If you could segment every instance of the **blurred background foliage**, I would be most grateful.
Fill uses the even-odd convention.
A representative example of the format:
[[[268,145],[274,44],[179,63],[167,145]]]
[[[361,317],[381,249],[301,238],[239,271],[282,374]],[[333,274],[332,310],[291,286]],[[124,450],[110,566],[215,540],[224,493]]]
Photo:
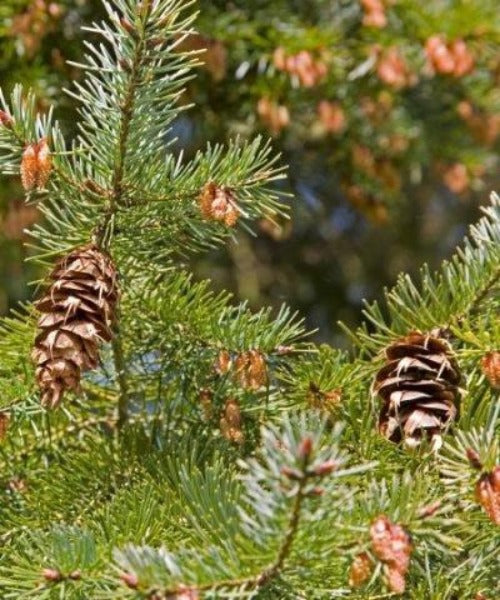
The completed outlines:
[[[172,134],[189,155],[210,141],[224,141],[233,136],[271,135],[290,171],[284,189],[290,193],[290,222],[261,222],[255,236],[240,231],[227,248],[193,258],[191,266],[199,277],[211,277],[214,287],[231,289],[254,306],[287,302],[306,316],[309,328],[319,328],[317,339],[342,344],[342,338],[334,322],[340,319],[353,326],[360,318],[362,299],[377,299],[402,269],[412,274],[424,261],[436,266],[462,238],[469,223],[478,218],[478,205],[498,183],[498,144],[500,132],[500,27],[497,0],[332,0],[199,0],[198,31],[181,44],[199,52],[202,65],[182,99],[195,105],[175,124]],[[102,15],[100,0],[2,0],[0,8],[0,86],[8,94],[16,81],[35,88],[41,111],[51,103],[68,137],[76,134],[76,106],[63,92],[80,73],[65,61],[78,60],[82,53],[82,27]],[[37,277],[29,263],[24,230],[39,218],[35,207],[24,205],[18,180],[0,182],[0,315],[31,294],[27,282]]]

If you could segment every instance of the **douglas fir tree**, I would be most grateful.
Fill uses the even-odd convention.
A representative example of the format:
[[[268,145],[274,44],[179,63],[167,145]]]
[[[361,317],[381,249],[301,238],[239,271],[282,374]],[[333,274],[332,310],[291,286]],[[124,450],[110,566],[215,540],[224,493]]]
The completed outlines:
[[[370,324],[350,333],[356,347],[351,355],[307,343],[300,321],[284,307],[274,318],[267,309],[254,313],[210,292],[208,282],[194,282],[181,264],[190,253],[214,246],[256,218],[278,216],[283,211],[271,182],[281,177],[267,144],[259,141],[209,147],[189,162],[173,153],[169,126],[182,110],[183,89],[197,56],[181,49],[194,21],[187,3],[177,0],[116,0],[104,3],[109,17],[89,30],[102,41],[88,44],[84,81],[75,94],[80,103],[79,137],[68,145],[49,115],[36,115],[34,96],[17,87],[0,115],[1,168],[5,174],[20,174],[29,200],[44,214],[44,222],[32,231],[34,258],[47,266],[47,274],[34,295],[36,301],[3,321],[0,337],[0,425],[2,460],[0,593],[2,598],[194,600],[200,598],[383,598],[403,594],[409,599],[497,599],[500,547],[499,378],[498,282],[500,275],[500,201],[495,196],[461,251],[435,275],[424,269],[418,286],[404,276],[387,296],[387,307],[370,306],[365,313]]]

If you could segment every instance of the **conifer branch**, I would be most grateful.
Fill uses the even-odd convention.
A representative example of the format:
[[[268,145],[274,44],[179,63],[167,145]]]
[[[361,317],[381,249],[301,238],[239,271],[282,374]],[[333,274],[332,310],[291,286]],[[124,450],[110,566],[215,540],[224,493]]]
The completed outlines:
[[[307,469],[309,462],[309,452],[303,456],[302,473],[297,472],[294,476],[299,477],[298,487],[295,493],[293,505],[292,505],[288,524],[284,532],[284,536],[275,559],[270,565],[259,571],[256,575],[247,577],[240,577],[232,579],[228,579],[190,587],[190,589],[200,592],[212,590],[243,587],[257,590],[265,586],[278,576],[283,569],[285,562],[291,551],[294,539],[298,531],[303,503],[307,496],[305,490],[311,476],[314,476],[314,472],[308,474]],[[183,592],[187,588],[183,587],[171,588],[163,591],[165,597],[174,596]],[[310,438],[304,438],[302,441],[303,445],[309,447],[310,442]]]
[[[454,320],[458,327],[460,326],[466,318],[479,308],[481,304],[499,282],[500,278],[500,265],[493,272],[489,279],[482,288],[478,290],[476,295],[472,298],[468,307],[462,314],[456,316]]]
[[[137,35],[135,50],[130,68],[130,73],[123,101],[120,107],[121,114],[115,164],[112,179],[112,192],[107,197],[107,208],[105,214],[104,222],[99,225],[99,232],[97,238],[97,245],[102,246],[106,238],[110,242],[112,235],[107,229],[112,222],[115,212],[121,203],[123,192],[124,167],[127,155],[129,140],[130,126],[134,113],[135,99],[139,82],[139,69],[142,62],[145,45],[145,29],[151,11],[152,3],[148,0],[143,3],[142,8],[141,28]],[[127,366],[125,361],[119,322],[117,317],[112,345],[114,363],[120,392],[118,403],[118,424],[119,430],[127,422],[128,416],[129,390],[127,378]]]
[[[49,325],[35,339],[35,310],[0,322],[0,448],[2,467],[0,540],[4,545],[0,570],[0,597],[143,598],[290,596],[318,598],[346,595],[353,555],[372,571],[359,595],[380,598],[381,577],[398,547],[374,547],[369,538],[375,519],[393,523],[404,543],[400,581],[412,596],[444,598],[486,590],[495,596],[499,533],[495,533],[499,410],[497,399],[499,326],[494,321],[498,305],[500,201],[496,196],[461,251],[437,275],[424,268],[419,286],[404,276],[387,296],[388,311],[369,306],[366,315],[371,324],[353,334],[362,356],[304,344],[304,325],[290,309],[250,311],[245,304],[234,306],[228,293],[214,294],[208,282],[195,282],[172,258],[219,244],[233,234],[235,221],[214,218],[223,206],[247,229],[251,220],[287,214],[271,184],[284,175],[268,142],[261,140],[208,146],[189,161],[169,151],[168,127],[181,111],[180,95],[195,60],[178,46],[190,34],[193,15],[182,12],[189,3],[178,0],[115,0],[105,2],[108,20],[89,29],[104,43],[88,46],[85,83],[76,83],[81,117],[79,136],[69,149],[51,115],[37,116],[34,95],[16,88],[0,129],[0,169],[7,174],[17,174],[26,144],[37,146],[46,137],[54,165],[49,177],[29,192],[45,218],[33,231],[41,264],[97,239],[95,262],[77,251],[73,267],[57,269],[40,311]],[[375,379],[391,386],[412,385],[430,396],[427,417],[444,406],[433,398],[437,390],[455,394],[460,373],[468,388],[441,454],[409,453],[380,435],[369,389]],[[45,364],[54,360],[55,337],[59,359],[81,383],[85,398],[62,403],[57,411],[45,411],[33,393],[34,379],[40,384]],[[430,331],[437,326],[454,328],[453,350],[439,346],[416,362],[397,339],[416,329]],[[92,325],[109,341],[103,298],[92,286],[109,288],[106,314],[115,315],[115,267],[121,271],[124,292],[113,344],[96,348]],[[379,358],[389,348],[404,355],[378,372],[366,356]],[[77,305],[83,323],[68,322],[65,305]],[[114,265],[103,280],[99,261],[111,253]],[[37,369],[28,360],[34,344],[38,351]],[[290,415],[290,405],[315,409]],[[347,448],[356,466],[345,468]],[[372,475],[368,483],[358,477],[369,469]],[[411,383],[401,375],[412,368]],[[407,532],[413,536],[410,560]],[[385,368],[396,369],[393,382]],[[240,436],[227,435],[231,426]]]

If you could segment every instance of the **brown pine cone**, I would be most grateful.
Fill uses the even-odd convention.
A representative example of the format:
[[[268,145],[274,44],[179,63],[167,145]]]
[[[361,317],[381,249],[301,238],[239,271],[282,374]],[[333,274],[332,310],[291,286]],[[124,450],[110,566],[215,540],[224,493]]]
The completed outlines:
[[[75,250],[58,262],[50,276],[52,283],[46,293],[35,305],[42,314],[39,319],[38,326],[41,331],[36,338],[32,356],[36,366],[36,379],[42,393],[41,400],[42,405],[51,408],[58,406],[66,389],[78,391],[82,372],[96,368],[99,360],[98,347],[104,341],[110,341],[112,336],[111,326],[114,316],[118,293],[116,281],[116,270],[110,258],[92,243]]]
[[[377,374],[373,387],[374,394],[378,394],[383,400],[379,421],[379,431],[394,443],[403,440],[410,448],[418,445],[424,436],[433,440],[435,447],[439,445],[441,438],[440,434],[457,416],[459,405],[459,389],[460,373],[457,364],[452,355],[450,346],[444,339],[418,332],[413,332],[388,347],[385,352],[388,362]]]

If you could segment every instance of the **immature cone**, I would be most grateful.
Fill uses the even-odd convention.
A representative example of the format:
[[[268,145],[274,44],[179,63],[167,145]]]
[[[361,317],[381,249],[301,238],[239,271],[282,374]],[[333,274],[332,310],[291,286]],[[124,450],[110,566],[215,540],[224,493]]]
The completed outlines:
[[[221,350],[219,353],[214,365],[214,370],[215,368],[216,373],[222,376],[228,373],[231,368],[232,364],[230,353],[226,350]]]
[[[37,143],[29,144],[25,149],[22,156],[20,171],[21,171],[21,178],[23,186],[26,191],[31,191],[35,188],[44,188],[49,178],[52,168],[52,159],[48,144],[44,137]]]
[[[458,367],[451,353],[450,347],[446,341],[432,335],[413,331],[407,336],[400,339],[387,348],[385,352],[388,362],[377,374],[372,391],[383,399],[379,422],[380,432],[391,441],[398,442],[403,439],[408,446],[413,447],[419,444],[422,438],[426,436],[432,440],[435,448],[439,446],[441,439],[441,433],[456,417],[458,410],[458,385],[460,378]]]
[[[25,149],[22,156],[20,171],[21,173],[21,179],[23,187],[26,191],[30,191],[36,187],[37,183],[38,163],[37,159],[36,144],[30,144]]]
[[[345,114],[341,106],[337,103],[330,102],[326,100],[322,100],[318,105],[317,111],[320,120],[325,130],[332,133],[338,133],[345,129],[346,122]]]
[[[494,351],[486,354],[481,360],[481,367],[482,371],[488,380],[491,385],[494,389],[500,389],[500,351]]]
[[[35,305],[42,314],[38,322],[40,332],[35,341],[32,357],[36,364],[36,379],[42,393],[41,400],[42,405],[52,408],[57,406],[66,390],[78,390],[82,372],[96,368],[98,364],[98,348],[101,342],[110,341],[112,336],[111,327],[118,295],[116,280],[116,270],[110,258],[92,243],[75,250],[58,262],[50,276],[52,283],[47,292]]]
[[[409,566],[412,549],[410,537],[400,525],[394,524],[385,516],[381,515],[371,524],[370,531],[373,551],[376,557],[384,563],[388,586],[392,592],[399,594],[404,592],[406,583],[405,579]]]
[[[237,380],[242,387],[256,390],[265,385],[268,381],[266,360],[264,356],[257,350],[251,350],[240,354],[239,354],[235,362],[236,374]]]
[[[361,0],[361,4],[364,10],[363,25],[369,27],[382,28],[386,26],[387,22],[387,18],[385,14],[385,7],[382,0]]]
[[[342,398],[342,389],[334,389],[326,391],[321,390],[315,382],[310,381],[307,395],[307,399],[310,406],[325,412],[331,412],[338,408]]]
[[[206,388],[204,388],[199,391],[199,399],[203,414],[204,419],[207,421],[211,420],[213,412],[213,395],[212,391]]]
[[[240,215],[233,192],[227,187],[217,186],[214,182],[209,182],[204,186],[198,199],[199,207],[202,214],[205,219],[219,222],[223,222],[226,226],[231,227],[235,225]]]
[[[229,398],[226,402],[223,414],[220,420],[220,429],[223,436],[229,441],[240,444],[244,442],[244,435],[241,426],[242,419],[241,418],[241,412],[240,407],[236,399]]]
[[[484,509],[493,523],[500,526],[500,465],[498,465],[489,473],[483,474],[477,483],[475,491],[477,500]]]
[[[257,105],[257,112],[260,118],[266,127],[268,127],[273,135],[278,135],[283,128],[287,127],[290,123],[290,114],[288,108],[284,105],[282,105],[266,97],[261,97]]]
[[[6,437],[9,425],[10,419],[10,417],[8,413],[4,412],[0,412],[0,441],[4,439]]]
[[[359,587],[365,583],[371,576],[373,569],[373,564],[369,556],[366,552],[363,552],[354,557],[349,573],[349,585],[352,587]]]

